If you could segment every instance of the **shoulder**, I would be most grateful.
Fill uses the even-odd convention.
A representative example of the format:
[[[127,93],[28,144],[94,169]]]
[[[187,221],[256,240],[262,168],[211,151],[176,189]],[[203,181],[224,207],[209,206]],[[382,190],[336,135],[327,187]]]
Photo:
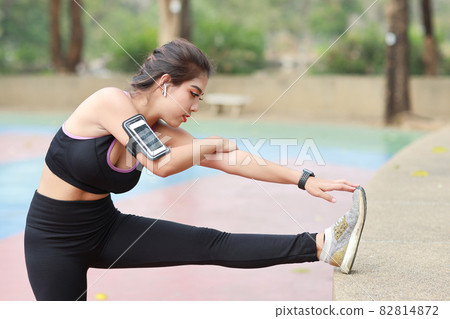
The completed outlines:
[[[110,124],[123,118],[130,117],[136,113],[136,111],[130,99],[126,96],[125,92],[117,88],[111,87],[106,87],[95,92],[85,99],[76,109],[65,122],[65,128],[67,129],[73,134],[81,136],[101,136],[109,133],[110,132],[107,128]]]
[[[124,91],[118,88],[112,87],[106,87],[97,91],[89,97],[98,107],[122,107],[122,108],[128,104],[131,106],[132,104],[129,98]]]
[[[109,134],[113,135],[124,144],[127,136],[121,125],[123,121],[131,117],[137,113],[136,109],[131,100],[122,89],[111,87],[105,87],[95,92],[86,99],[69,118],[69,124],[78,130],[82,129],[90,134],[96,134],[91,136],[99,136]]]
[[[113,87],[106,87],[97,91],[86,100],[91,106],[90,111],[104,128],[108,128],[112,122],[122,123],[125,120],[138,113],[133,103],[123,90]]]
[[[125,91],[115,87],[104,87],[95,92],[97,95],[105,97],[117,96],[123,96],[127,97],[125,93]]]

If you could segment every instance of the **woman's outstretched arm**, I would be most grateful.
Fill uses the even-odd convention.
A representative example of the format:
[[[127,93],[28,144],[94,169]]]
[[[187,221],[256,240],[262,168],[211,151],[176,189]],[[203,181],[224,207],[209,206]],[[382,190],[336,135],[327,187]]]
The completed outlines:
[[[158,122],[155,126],[155,131],[159,132],[161,140],[165,142],[172,150],[172,158],[165,168],[170,175],[193,165],[199,165],[223,171],[227,173],[247,178],[256,180],[276,183],[297,185],[303,171],[296,170],[268,161],[244,151],[237,149],[236,145],[231,141],[227,139],[215,136],[201,141],[197,140],[190,134],[186,131],[180,128],[172,128],[162,122]],[[336,190],[353,192],[358,185],[344,180],[326,180],[315,177],[310,177],[305,186],[305,190],[311,195],[322,198],[331,202],[336,200],[326,192]],[[213,151],[205,152],[200,149],[205,147],[207,150],[208,146],[213,146]],[[178,149],[183,156],[176,156]],[[203,157],[194,155],[204,153]],[[167,168],[174,166],[171,170]]]
[[[227,153],[220,153],[209,155],[199,163],[202,166],[209,167],[223,171],[227,173],[261,181],[285,184],[292,184],[297,185],[303,171],[295,170],[266,160],[241,150],[237,150]],[[344,191],[353,192],[358,185],[345,180],[327,180],[316,177],[311,177],[306,181],[305,189],[309,194],[333,202],[337,200],[326,192],[331,191]]]

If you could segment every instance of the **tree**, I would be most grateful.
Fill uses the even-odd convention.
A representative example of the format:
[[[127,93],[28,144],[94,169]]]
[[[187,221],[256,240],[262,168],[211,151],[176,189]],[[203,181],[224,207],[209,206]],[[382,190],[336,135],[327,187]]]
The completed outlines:
[[[437,75],[438,69],[438,54],[437,49],[436,42],[434,38],[434,33],[432,19],[432,4],[431,0],[422,0],[421,2],[423,23],[424,27],[425,35],[424,48],[422,58],[424,65],[424,71],[425,75]]]
[[[410,110],[409,87],[409,69],[408,64],[409,60],[408,25],[408,0],[389,0],[386,9],[386,16],[388,24],[388,32],[386,36],[386,75],[387,79],[386,102],[386,110],[385,115],[387,123],[392,123],[397,115],[403,112],[407,112]]]
[[[159,0],[160,12],[160,20],[159,37],[158,42],[160,46],[179,37],[190,39],[191,29],[190,6],[189,0]]]
[[[191,12],[190,4],[189,0],[182,0],[181,22],[181,29],[180,36],[185,39],[187,40],[191,40],[192,25]]]
[[[70,38],[67,52],[65,55],[63,52],[61,36],[60,10],[61,4],[61,0],[50,0],[50,31],[51,39],[50,43],[52,60],[53,65],[58,72],[64,72],[75,73],[77,65],[81,60],[83,45],[83,29],[81,19],[81,0],[78,0],[78,4],[74,1],[69,1],[69,13],[71,25],[70,28]]]

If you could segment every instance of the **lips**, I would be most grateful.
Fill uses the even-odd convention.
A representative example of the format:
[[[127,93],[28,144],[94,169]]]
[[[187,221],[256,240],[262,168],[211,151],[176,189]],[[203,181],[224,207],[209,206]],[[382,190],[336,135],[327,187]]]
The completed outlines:
[[[183,122],[186,122],[188,117],[190,117],[190,115],[183,115]]]

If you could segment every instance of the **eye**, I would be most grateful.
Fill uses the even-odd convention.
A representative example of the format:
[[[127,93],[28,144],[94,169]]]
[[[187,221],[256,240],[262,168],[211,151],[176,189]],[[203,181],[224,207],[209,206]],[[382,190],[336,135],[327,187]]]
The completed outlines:
[[[199,100],[203,100],[203,98],[201,98],[199,94],[193,91],[190,91],[191,95],[195,98],[199,97]]]

